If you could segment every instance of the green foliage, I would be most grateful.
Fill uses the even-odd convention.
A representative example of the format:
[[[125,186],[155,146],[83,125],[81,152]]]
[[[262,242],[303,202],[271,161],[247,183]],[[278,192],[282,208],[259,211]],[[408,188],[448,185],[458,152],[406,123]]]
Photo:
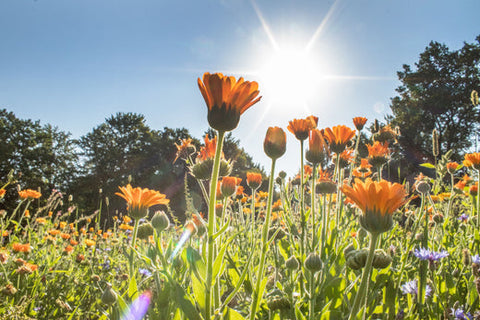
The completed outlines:
[[[415,165],[425,162],[433,162],[431,134],[435,128],[438,132],[440,156],[449,150],[453,150],[452,160],[459,160],[460,155],[472,146],[472,136],[478,128],[479,122],[479,111],[470,100],[472,90],[477,90],[480,86],[480,35],[474,43],[465,43],[461,49],[451,51],[446,45],[435,42],[431,42],[427,48],[420,55],[419,60],[413,69],[410,65],[404,65],[402,71],[398,72],[398,77],[402,84],[396,90],[399,95],[391,99],[391,106],[392,115],[386,118],[393,126],[399,126],[401,133],[399,140],[399,156],[405,159],[407,163]]]

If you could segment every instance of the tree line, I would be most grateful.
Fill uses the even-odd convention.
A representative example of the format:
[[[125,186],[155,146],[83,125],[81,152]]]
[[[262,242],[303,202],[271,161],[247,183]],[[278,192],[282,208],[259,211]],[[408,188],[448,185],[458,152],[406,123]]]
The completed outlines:
[[[170,201],[170,212],[182,221],[186,210],[185,193],[185,181],[195,207],[199,210],[205,209],[196,181],[187,172],[183,161],[174,161],[177,152],[176,143],[183,139],[191,138],[194,146],[199,150],[201,143],[184,128],[174,129],[166,127],[162,130],[155,130],[146,125],[144,116],[136,113],[118,113],[108,118],[101,124],[78,139],[73,139],[70,133],[64,132],[48,124],[43,126],[39,121],[26,120],[17,118],[14,113],[3,109],[0,113],[0,153],[0,176],[4,182],[10,171],[14,169],[15,188],[9,188],[4,200],[0,205],[5,209],[14,210],[18,198],[17,188],[40,189],[46,197],[54,190],[59,190],[67,197],[73,197],[75,205],[81,210],[80,215],[89,215],[101,208],[111,218],[119,210],[124,211],[125,202],[115,195],[119,187],[130,183],[134,186],[158,190],[165,194]],[[230,134],[226,137],[224,152],[226,157],[234,161],[234,174],[245,179],[248,170],[264,171],[243,149],[239,147],[239,141]]]

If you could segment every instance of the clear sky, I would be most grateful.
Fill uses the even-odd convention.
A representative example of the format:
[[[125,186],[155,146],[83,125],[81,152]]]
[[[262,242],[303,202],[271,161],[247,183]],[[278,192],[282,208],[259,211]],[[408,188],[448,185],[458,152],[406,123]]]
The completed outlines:
[[[383,119],[389,110],[389,102],[399,84],[395,73],[405,64],[414,64],[431,39],[446,44],[452,49],[459,49],[465,41],[471,43],[480,32],[480,0],[371,0],[306,1],[302,0],[171,0],[1,0],[0,8],[0,107],[12,111],[20,118],[28,118],[51,124],[78,137],[88,132],[115,112],[137,112],[145,115],[149,126],[155,129],[185,127],[198,139],[208,126],[205,105],[195,80],[207,70],[258,81],[263,100],[244,113],[234,135],[253,158],[268,168],[268,159],[263,153],[263,139],[268,126],[279,126],[285,129],[290,119],[304,117],[311,114],[319,116],[319,128],[341,124],[352,125],[351,119],[356,116]],[[298,142],[288,133],[287,155],[280,159],[277,167],[291,173],[298,169]]]

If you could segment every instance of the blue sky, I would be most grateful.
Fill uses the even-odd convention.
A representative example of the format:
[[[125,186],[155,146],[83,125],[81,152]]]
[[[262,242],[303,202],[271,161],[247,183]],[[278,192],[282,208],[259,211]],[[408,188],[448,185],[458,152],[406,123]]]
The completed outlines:
[[[239,0],[173,1],[151,0],[2,0],[0,4],[0,107],[12,111],[20,118],[40,119],[42,123],[50,123],[78,138],[116,112],[135,112],[144,114],[150,127],[158,129],[165,127],[186,127],[198,138],[207,128],[206,107],[195,82],[205,71],[220,72],[258,81],[263,98],[261,102],[247,110],[234,133],[248,153],[268,168],[268,160],[262,150],[263,139],[267,128],[274,125],[286,128],[288,120],[313,114],[319,117],[319,128],[341,124],[351,125],[351,118],[365,115],[371,122],[375,118],[382,119],[389,110],[389,102],[399,84],[395,73],[405,64],[413,64],[431,40],[447,44],[451,49],[459,49],[464,41],[472,43],[479,32],[480,1],[405,0],[401,1],[372,0],[304,1],[271,0],[243,1]],[[303,50],[308,46],[308,68],[316,71],[307,78],[298,73],[290,77],[277,65],[273,65],[278,86],[271,86],[262,70],[273,61],[273,52]],[[298,144],[289,133],[287,155],[279,161],[278,168],[293,172],[298,168]],[[308,94],[283,96],[287,88],[306,87],[302,81],[311,84]]]

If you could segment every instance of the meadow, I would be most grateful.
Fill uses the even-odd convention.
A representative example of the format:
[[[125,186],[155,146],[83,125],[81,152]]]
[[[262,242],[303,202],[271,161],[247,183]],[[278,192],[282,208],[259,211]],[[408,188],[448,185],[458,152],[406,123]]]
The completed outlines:
[[[168,210],[156,211],[151,208],[163,204],[167,209],[169,200],[158,191],[130,185],[120,186],[115,196],[125,199],[125,210],[112,218],[112,225],[105,227],[101,222],[106,212],[100,207],[91,216],[79,216],[74,199],[58,191],[48,194],[26,188],[18,191],[18,205],[12,212],[0,211],[0,319],[354,319],[480,319],[480,224],[478,186],[480,167],[480,153],[465,153],[463,163],[451,162],[449,152],[424,166],[433,176],[418,175],[413,182],[392,183],[382,176],[392,156],[391,149],[401,131],[387,126],[374,128],[367,144],[368,158],[359,157],[360,135],[365,133],[366,118],[354,117],[352,127],[341,125],[318,130],[316,116],[291,120],[286,131],[279,127],[269,127],[264,140],[264,149],[271,162],[267,191],[261,191],[262,175],[257,172],[247,173],[248,190],[243,189],[238,178],[230,176],[233,163],[221,156],[224,135],[236,128],[243,113],[260,100],[257,83],[207,72],[197,83],[207,105],[209,125],[218,133],[216,137],[206,137],[202,148],[197,152],[188,139],[178,142],[177,161],[185,161],[188,174],[195,176],[209,212],[198,212],[186,188],[187,221],[182,224]],[[276,168],[276,160],[286,152],[286,133],[295,135],[300,147],[298,176],[290,177]],[[0,197],[11,187],[13,174],[3,178]]]

